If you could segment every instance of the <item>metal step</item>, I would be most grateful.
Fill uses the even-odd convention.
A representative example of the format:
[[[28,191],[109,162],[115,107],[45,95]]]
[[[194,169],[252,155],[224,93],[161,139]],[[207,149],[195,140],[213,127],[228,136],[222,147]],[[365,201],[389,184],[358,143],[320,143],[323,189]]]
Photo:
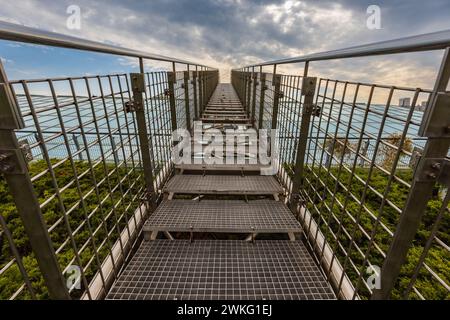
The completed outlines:
[[[200,240],[192,242],[181,240],[156,240],[154,241],[144,241],[116,282],[113,285],[106,299],[127,300],[310,300],[335,299],[334,293],[302,243],[297,241],[271,240],[260,240],[253,243],[244,241],[222,240]]]
[[[206,194],[239,195],[268,195],[279,194],[283,192],[283,189],[273,176],[255,176],[209,175],[174,175],[169,181],[164,188],[164,192],[183,194]]]
[[[181,200],[163,201],[149,218],[146,222],[143,229],[148,235],[153,231],[195,232],[242,233],[287,233],[291,232],[296,233],[301,232],[301,226],[286,205],[281,202],[272,200],[256,200],[247,202],[242,200],[229,200],[225,201],[217,200],[207,200],[197,201],[196,200]]]
[[[206,105],[209,107],[214,106],[218,106],[223,107],[221,106],[228,105],[234,107],[241,107],[242,109],[242,104],[237,100],[238,101],[227,99],[218,99],[216,100],[210,100],[210,102]]]
[[[203,113],[203,115],[207,114],[216,115],[243,115],[245,114],[244,110],[229,110],[223,109],[219,110],[215,109],[216,110],[205,109]]]
[[[198,164],[192,163],[194,164],[176,164],[175,167],[176,169],[190,171],[224,171],[247,172],[260,172],[264,168],[269,169],[271,166],[256,164],[236,164],[238,163],[232,164],[205,164],[207,163]]]
[[[236,105],[225,103],[221,104],[208,104],[206,108],[204,109],[215,109],[224,110],[222,109],[229,110],[244,110],[243,106],[239,105]]]
[[[205,123],[242,123],[247,124],[245,123],[250,123],[250,119],[246,118],[242,118],[220,117],[206,117],[201,118],[201,121]]]

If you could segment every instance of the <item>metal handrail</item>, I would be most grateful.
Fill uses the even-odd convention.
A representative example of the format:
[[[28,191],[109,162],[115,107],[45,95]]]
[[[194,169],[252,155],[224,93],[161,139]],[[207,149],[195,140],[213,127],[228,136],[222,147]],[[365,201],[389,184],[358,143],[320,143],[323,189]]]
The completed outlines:
[[[208,66],[189,61],[141,51],[84,39],[58,33],[38,29],[7,22],[0,21],[0,39],[13,41],[30,43],[50,46],[67,48],[104,53],[124,56],[148,59],[160,61],[171,62],[202,67],[209,69],[215,69]]]
[[[290,58],[268,61],[245,66],[242,68],[283,64],[296,63],[325,60],[351,58],[354,57],[365,57],[369,56],[416,52],[445,49],[450,46],[450,30],[446,30],[437,32],[406,37],[356,46],[335,50],[311,54]]]

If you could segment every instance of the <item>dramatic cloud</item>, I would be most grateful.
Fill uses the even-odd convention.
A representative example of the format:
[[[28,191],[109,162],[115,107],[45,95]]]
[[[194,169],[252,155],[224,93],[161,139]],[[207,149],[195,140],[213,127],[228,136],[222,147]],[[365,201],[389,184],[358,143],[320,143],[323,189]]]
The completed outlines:
[[[207,0],[97,1],[77,0],[60,1],[42,0],[38,1],[26,0],[17,1],[1,0],[0,19],[123,46],[200,62],[220,68],[223,74],[228,74],[230,68],[256,62],[299,55],[410,35],[435,31],[450,28],[450,3],[446,0],[438,0],[426,2],[413,0],[393,1],[358,1],[354,0],[336,1]],[[437,54],[426,55],[396,56],[388,60],[377,58],[359,60],[355,62],[341,61],[314,64],[312,68],[320,75],[342,79],[362,77],[364,81],[388,81],[420,86],[429,86],[439,62]],[[74,31],[66,29],[66,8],[73,4],[80,6],[82,15],[81,30]],[[382,30],[370,30],[366,27],[367,7],[374,3],[381,6]],[[300,72],[300,66],[279,68],[280,72]],[[123,65],[136,63],[121,57],[117,64]],[[155,67],[161,64],[152,63]]]

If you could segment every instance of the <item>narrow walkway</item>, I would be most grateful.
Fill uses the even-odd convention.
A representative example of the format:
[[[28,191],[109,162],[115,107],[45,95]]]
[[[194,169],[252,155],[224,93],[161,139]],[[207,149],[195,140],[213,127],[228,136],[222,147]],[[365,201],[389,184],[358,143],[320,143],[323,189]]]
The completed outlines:
[[[302,228],[290,210],[279,198],[283,193],[283,189],[274,176],[259,175],[261,166],[257,163],[238,165],[208,165],[204,164],[176,165],[177,172],[163,189],[166,198],[145,222],[143,242],[108,294],[107,299],[221,299],[225,300],[256,299],[335,299],[334,293],[301,241],[296,240]],[[212,127],[218,128],[237,127],[251,123],[231,84],[219,84],[200,118],[206,124],[202,130]],[[206,156],[202,153],[194,156]]]

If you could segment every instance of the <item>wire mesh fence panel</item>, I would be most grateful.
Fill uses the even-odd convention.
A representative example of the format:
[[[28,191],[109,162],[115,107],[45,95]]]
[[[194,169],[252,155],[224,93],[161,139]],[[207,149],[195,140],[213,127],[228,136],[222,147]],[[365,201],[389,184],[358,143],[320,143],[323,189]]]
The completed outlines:
[[[95,275],[102,270],[102,264],[107,256],[111,257],[114,244],[119,243],[121,254],[126,257],[126,249],[121,241],[124,232],[132,239],[128,224],[133,221],[137,227],[135,210],[140,207],[143,190],[142,181],[143,177],[134,114],[125,112],[125,101],[130,99],[127,76],[123,74],[74,78],[19,81],[10,82],[26,126],[16,132],[17,139],[29,147],[29,170],[33,187],[40,204],[40,208],[62,271],[69,278],[72,273],[79,275],[80,282],[76,281],[67,289],[75,297],[79,297],[88,287]],[[35,297],[44,298],[48,295],[40,275],[18,215],[11,201],[8,205],[12,207],[8,216],[4,217],[5,230],[13,230],[16,248],[33,275],[30,281],[35,293],[24,294],[23,298]],[[18,279],[11,279],[9,274],[3,274],[8,288],[13,288]],[[145,213],[141,209],[139,213],[141,220]],[[118,273],[118,266],[114,265],[113,272]],[[104,278],[103,286],[107,285]]]
[[[419,134],[432,91],[416,88],[399,87],[335,80],[323,78],[318,80],[312,105],[307,137],[300,137],[300,130],[303,114],[304,93],[302,89],[303,76],[282,75],[278,91],[274,74],[265,74],[266,90],[256,92],[255,99],[264,96],[262,113],[255,112],[255,118],[261,114],[262,119],[255,122],[265,129],[277,128],[279,177],[289,192],[296,174],[295,166],[300,138],[306,139],[303,179],[300,198],[306,206],[299,217],[308,236],[308,244],[330,280],[334,282],[336,293],[351,287],[351,295],[346,298],[370,298],[377,287],[380,271],[396,231],[415,176],[415,170],[422,155],[428,139]],[[392,298],[448,299],[450,275],[448,271],[449,251],[447,235],[449,215],[447,188],[436,184],[426,212],[392,294]],[[233,71],[232,80],[238,94],[246,88],[246,71]],[[336,279],[331,279],[336,267],[341,271]]]
[[[97,298],[106,293],[138,238],[147,213],[145,204],[146,190],[140,138],[136,111],[131,103],[135,97],[131,91],[128,75],[124,74],[13,81],[10,85],[25,124],[24,129],[16,130],[15,135],[26,154],[31,183],[61,271],[68,284],[67,290],[72,298]],[[49,295],[18,213],[5,182],[0,179],[0,191],[2,198],[0,222],[1,257],[0,262],[0,298],[5,299],[49,298]],[[171,173],[172,124],[170,100],[167,92],[169,85],[168,72],[144,73],[145,85],[143,108],[149,148],[154,190],[160,190]],[[186,127],[186,106],[190,112],[190,119],[194,120],[194,91],[190,83],[191,92],[186,102],[183,72],[177,73],[176,94],[177,126]]]
[[[186,128],[187,123],[186,122],[186,112],[184,94],[184,72],[175,72],[174,92],[175,104],[175,105],[177,125],[177,128],[181,129],[182,128]]]
[[[29,240],[20,235],[23,231],[14,229],[14,235],[11,230],[14,226],[18,218],[15,215],[15,208],[9,195],[7,189],[3,180],[0,180],[0,194],[1,198],[6,200],[0,204],[0,278],[0,300],[29,299],[35,299],[40,296],[35,294],[38,286],[36,282],[41,276],[37,267],[37,263],[33,256],[26,256],[23,250],[19,251],[20,247],[30,247]]]
[[[156,72],[146,73],[146,80],[147,86],[145,94],[146,101],[145,106],[146,120],[149,136],[153,173],[153,177],[156,177],[155,186],[157,189],[161,187],[165,180],[160,177],[166,178],[166,174],[159,174],[164,173],[163,169],[167,171],[170,164],[171,136],[172,130],[171,123],[170,100],[167,94],[168,86],[168,81],[167,72]]]
[[[320,229],[333,253],[329,273],[333,263],[340,263],[355,287],[354,297],[370,297],[373,292],[373,286],[367,280],[371,273],[379,271],[391,242],[410,189],[414,174],[414,151],[423,149],[426,139],[417,135],[423,115],[418,106],[429,98],[430,91],[418,89],[401,88],[339,81],[320,78],[316,103],[316,110],[312,117],[307,149],[305,187],[302,193],[307,202],[307,207],[319,227],[316,231],[316,239]],[[399,105],[396,101],[404,101],[405,97],[412,103],[407,105]],[[425,243],[418,238],[415,244],[420,249]],[[323,259],[325,242],[317,259]],[[394,297],[401,288],[398,287],[393,291]],[[436,298],[442,298],[436,289]]]
[[[194,121],[196,117],[195,115],[196,113],[196,101],[194,88],[194,72],[190,70],[187,74],[188,77],[186,82],[187,84],[188,97],[189,115],[191,128],[187,129],[191,129],[193,125]]]
[[[295,162],[298,142],[300,132],[299,127],[302,103],[301,86],[303,77],[297,76],[286,75],[281,77],[281,93],[282,97],[279,102],[278,113],[276,128],[278,132],[279,147],[280,169],[282,168],[291,169]]]
[[[264,92],[264,101],[262,123],[262,129],[269,129],[269,131],[272,127],[271,125],[272,123],[273,112],[274,94],[274,89],[273,74],[268,73],[267,75],[266,73],[266,84],[267,88]]]

